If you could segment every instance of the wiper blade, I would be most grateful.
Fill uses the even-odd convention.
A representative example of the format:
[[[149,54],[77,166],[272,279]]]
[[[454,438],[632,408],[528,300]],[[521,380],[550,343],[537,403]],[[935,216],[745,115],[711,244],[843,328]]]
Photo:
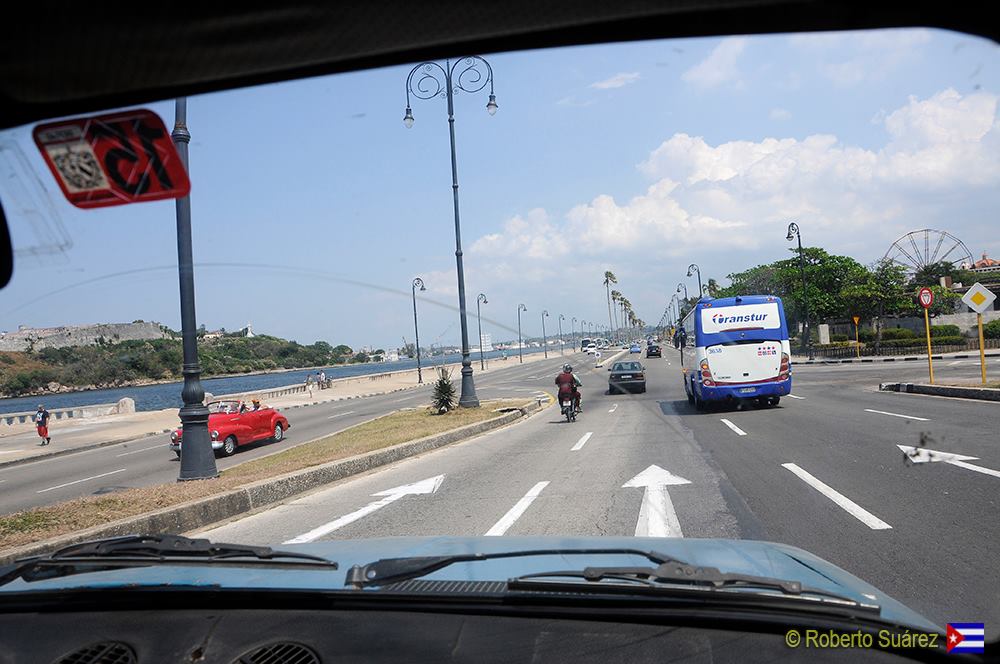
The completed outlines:
[[[355,565],[349,570],[344,584],[358,589],[366,587],[380,586],[418,578],[457,563],[523,557],[558,555],[631,555],[640,556],[661,566],[668,563],[687,564],[665,554],[628,548],[598,548],[594,549],[542,549],[487,553],[461,554],[426,557],[387,558],[363,565]]]
[[[211,542],[207,539],[196,539],[175,535],[129,535],[66,546],[48,555],[22,559],[0,570],[0,587],[18,578],[30,580],[68,576],[73,574],[131,566],[146,566],[156,564],[252,564],[306,566],[337,570],[338,564],[323,557],[297,552],[274,550],[269,547]]]
[[[541,581],[562,577],[577,578],[590,582],[599,582],[606,579],[636,583],[649,587],[661,588],[673,586],[694,587],[705,590],[717,590],[729,588],[744,588],[776,590],[787,596],[819,596],[854,605],[860,608],[878,611],[880,607],[875,604],[864,604],[853,598],[824,590],[805,586],[798,581],[736,573],[725,573],[714,567],[693,566],[684,563],[668,562],[655,567],[588,567],[581,570],[566,570],[536,573],[519,576],[508,581],[508,588],[514,590],[537,589]],[[600,588],[600,584],[584,584],[574,583],[573,588]]]

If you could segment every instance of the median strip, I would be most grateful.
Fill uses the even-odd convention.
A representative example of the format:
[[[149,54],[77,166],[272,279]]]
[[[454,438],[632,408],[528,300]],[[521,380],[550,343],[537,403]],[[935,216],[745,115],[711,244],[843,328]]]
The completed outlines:
[[[22,556],[36,555],[70,544],[105,537],[135,533],[184,533],[235,517],[312,489],[502,427],[540,409],[538,402],[499,400],[485,403],[478,409],[459,409],[437,416],[426,410],[405,410],[383,416],[307,443],[243,463],[222,472],[218,479],[196,482],[170,483],[81,498],[0,517],[0,565]]]

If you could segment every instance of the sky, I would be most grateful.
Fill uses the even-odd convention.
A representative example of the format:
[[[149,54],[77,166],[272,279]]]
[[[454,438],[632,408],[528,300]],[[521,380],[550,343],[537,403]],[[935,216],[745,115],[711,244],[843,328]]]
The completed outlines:
[[[543,310],[548,334],[587,321],[609,323],[602,273],[611,269],[639,317],[655,325],[681,281],[694,293],[697,279],[685,277],[689,263],[699,264],[704,281],[788,256],[787,222],[798,222],[804,243],[870,263],[882,257],[895,239],[915,229],[941,228],[963,240],[973,255],[1000,256],[997,210],[1000,199],[1000,73],[996,43],[943,30],[908,30],[667,40],[484,55],[492,66],[498,113],[486,113],[487,91],[455,95],[455,124],[470,340],[475,346],[477,293],[484,292],[483,330],[497,340],[516,338],[518,303],[525,336],[541,335]],[[404,127],[405,84],[411,65],[296,81],[190,98],[188,105],[197,316],[209,328],[239,329],[251,321],[255,331],[297,340],[391,347],[413,340],[412,280],[419,275],[428,285],[418,301],[421,345],[460,343],[448,124],[444,99],[412,100],[414,127]],[[0,178],[0,191],[17,251],[14,279],[0,294],[0,328],[153,320],[179,329],[175,212],[173,200],[80,211],[66,202],[31,141],[31,125],[0,133],[0,168],[21,168],[21,178]],[[145,105],[173,126],[173,101]]]

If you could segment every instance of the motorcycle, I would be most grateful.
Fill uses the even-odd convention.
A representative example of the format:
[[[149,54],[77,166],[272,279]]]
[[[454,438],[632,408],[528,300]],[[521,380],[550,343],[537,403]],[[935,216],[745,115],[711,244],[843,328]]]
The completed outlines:
[[[573,422],[576,418],[576,411],[573,394],[571,393],[564,395],[560,395],[560,400],[561,412],[566,418],[567,422]]]

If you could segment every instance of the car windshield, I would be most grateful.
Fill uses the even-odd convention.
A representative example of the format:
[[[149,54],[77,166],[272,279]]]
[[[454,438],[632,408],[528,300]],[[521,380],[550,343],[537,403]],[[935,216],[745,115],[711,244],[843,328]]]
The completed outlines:
[[[905,29],[660,39],[519,51],[499,40],[497,50],[95,110],[79,117],[49,118],[0,131],[0,197],[15,246],[15,274],[0,296],[0,561],[148,528],[215,541],[301,551],[354,563],[501,548],[597,547],[606,537],[724,572],[789,579],[880,605],[885,621],[978,624],[994,639],[1000,628],[1000,518],[1000,407],[1000,57],[992,41],[942,29]],[[558,556],[482,567],[507,579],[534,572],[660,563],[568,559]],[[619,572],[573,578],[583,584],[664,585],[660,575]],[[467,566],[434,570],[436,580],[472,574]],[[346,589],[344,564],[330,588]],[[733,589],[729,581],[705,581],[704,588]]]

